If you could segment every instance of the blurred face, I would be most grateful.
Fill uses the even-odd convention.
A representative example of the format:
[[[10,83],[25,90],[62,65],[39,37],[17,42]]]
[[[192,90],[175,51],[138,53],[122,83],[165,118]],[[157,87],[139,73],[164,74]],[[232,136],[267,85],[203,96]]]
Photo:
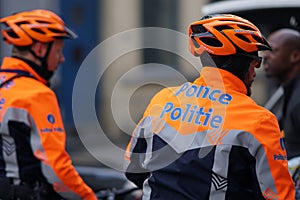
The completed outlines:
[[[65,61],[65,58],[63,54],[64,40],[55,40],[52,45],[52,47],[49,53],[48,60],[47,59],[48,69],[49,71],[54,72],[56,69],[57,71],[58,66]]]
[[[283,83],[291,70],[292,66],[290,62],[290,51],[288,47],[284,42],[284,38],[281,33],[278,33],[274,32],[276,33],[270,35],[268,38],[269,43],[272,48],[272,51],[266,51],[264,52],[263,61],[263,66],[267,77],[274,77],[278,79]]]

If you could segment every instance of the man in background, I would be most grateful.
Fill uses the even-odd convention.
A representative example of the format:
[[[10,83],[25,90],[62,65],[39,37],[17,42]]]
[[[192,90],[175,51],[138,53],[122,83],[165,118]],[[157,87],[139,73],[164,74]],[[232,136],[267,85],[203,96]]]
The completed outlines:
[[[266,76],[275,78],[279,81],[280,85],[279,89],[277,91],[277,99],[265,107],[275,113],[279,122],[280,126],[284,134],[284,138],[288,159],[295,157],[300,156],[300,97],[299,99],[300,90],[300,33],[292,29],[284,28],[272,32],[268,37],[269,44],[272,47],[272,51],[264,51],[263,64]],[[272,96],[276,98],[276,94]]]

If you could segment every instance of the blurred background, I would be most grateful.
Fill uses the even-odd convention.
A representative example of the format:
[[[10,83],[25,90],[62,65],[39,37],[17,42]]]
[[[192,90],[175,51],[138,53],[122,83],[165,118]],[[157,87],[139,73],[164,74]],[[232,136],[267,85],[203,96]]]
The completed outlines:
[[[128,0],[124,1],[116,0],[29,0],[0,0],[0,18],[18,11],[40,8],[52,10],[62,17],[66,22],[79,36],[77,40],[66,41],[64,52],[66,60],[51,81],[53,89],[57,94],[67,134],[67,149],[76,165],[102,166],[103,162],[91,155],[87,144],[82,143],[78,134],[77,127],[75,127],[72,110],[72,94],[74,82],[78,71],[84,60],[93,49],[102,42],[119,33],[141,27],[159,27],[174,30],[186,35],[189,23],[198,20],[205,14],[222,13],[237,14],[251,21],[259,27],[266,37],[272,30],[283,27],[299,28],[300,12],[300,0],[294,0],[200,0]],[[116,58],[105,70],[99,81],[95,95],[96,109],[99,124],[111,142],[124,150],[130,138],[130,134],[120,129],[113,116],[111,106],[112,96],[114,87],[120,78],[131,69],[137,66],[150,63],[157,63],[172,67],[191,82],[200,74],[192,65],[183,58],[168,51],[148,48],[129,52]],[[120,104],[128,108],[130,112],[130,117],[120,112],[121,119],[123,118],[126,127],[126,119],[130,118],[137,123],[150,99],[154,94],[164,86],[154,83],[142,85],[137,85],[142,80],[153,80],[162,79],[172,85],[178,85],[182,83],[173,77],[163,73],[157,74],[155,69],[148,65],[141,72],[128,76],[126,81],[122,81],[120,92],[117,97]],[[264,72],[260,67],[253,89],[253,98],[258,104],[263,105],[276,86],[276,82],[265,77]],[[105,142],[95,140],[91,134],[90,145],[96,151],[107,152],[107,159],[112,161],[122,159],[122,155],[112,155],[105,147]],[[88,135],[94,132],[94,125],[87,119],[80,129]],[[0,50],[0,58],[10,55],[11,48],[1,41]],[[176,49],[184,49],[188,50],[187,46],[182,46],[178,41],[167,41]],[[93,66],[95,71],[100,71],[104,67],[100,56],[95,66]],[[128,92],[133,90],[135,88],[130,98],[129,105],[126,105],[125,97]],[[111,47],[111,52],[116,48],[122,48],[128,41],[124,41],[116,46]],[[81,86],[89,91],[89,79]],[[127,130],[134,130],[134,125],[128,124]],[[139,42],[143,42],[145,35],[139,35]],[[83,113],[85,105],[80,105]]]

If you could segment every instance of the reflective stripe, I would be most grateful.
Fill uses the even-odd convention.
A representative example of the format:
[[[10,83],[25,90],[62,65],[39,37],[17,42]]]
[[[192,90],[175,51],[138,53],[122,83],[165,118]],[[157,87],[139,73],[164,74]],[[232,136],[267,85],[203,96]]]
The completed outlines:
[[[9,121],[13,120],[24,123],[25,124],[29,126],[30,126],[29,117],[29,115],[27,111],[23,109],[17,108],[8,108],[4,115],[2,120],[0,129],[0,133],[3,134],[9,135],[8,124]]]
[[[5,164],[6,177],[13,178],[19,178],[19,168],[17,160],[16,149],[15,143],[13,138],[9,136],[3,135],[2,136],[2,144],[3,142],[2,149],[3,157]]]
[[[148,180],[151,176],[144,182],[143,187],[143,193],[142,200],[150,200],[151,194],[151,186],[150,188]]]
[[[211,183],[211,187],[210,196],[209,200],[216,200],[225,199],[226,192],[228,183],[227,179],[229,162],[229,157],[232,145],[221,145],[223,146],[218,145],[216,148],[215,152],[215,156],[214,160],[213,169],[212,168],[213,173]]]
[[[3,157],[5,164],[6,177],[19,178],[19,168],[17,160],[16,149],[16,145],[14,139],[10,136],[9,135],[8,121],[13,120],[22,122],[27,125],[29,125],[28,117],[28,113],[25,110],[13,108],[9,108],[3,117],[3,120],[0,127],[0,131],[2,138],[2,151]]]
[[[146,119],[142,125],[143,128],[142,129],[140,133],[140,136],[139,137],[145,138],[146,142],[147,142],[147,146],[145,158],[144,162],[142,164],[143,167],[147,166],[148,162],[149,163],[152,156],[152,145],[153,147],[152,142],[153,142],[152,137],[153,136],[151,131],[151,127],[147,126],[145,126],[143,125],[149,123]]]

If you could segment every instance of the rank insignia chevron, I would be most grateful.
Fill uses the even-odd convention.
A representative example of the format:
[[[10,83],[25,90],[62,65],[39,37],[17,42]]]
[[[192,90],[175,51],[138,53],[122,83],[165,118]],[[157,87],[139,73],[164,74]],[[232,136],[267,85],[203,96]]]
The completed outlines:
[[[216,190],[220,190],[226,187],[227,187],[228,183],[227,179],[218,175],[218,174],[213,173],[212,176],[212,182]]]

